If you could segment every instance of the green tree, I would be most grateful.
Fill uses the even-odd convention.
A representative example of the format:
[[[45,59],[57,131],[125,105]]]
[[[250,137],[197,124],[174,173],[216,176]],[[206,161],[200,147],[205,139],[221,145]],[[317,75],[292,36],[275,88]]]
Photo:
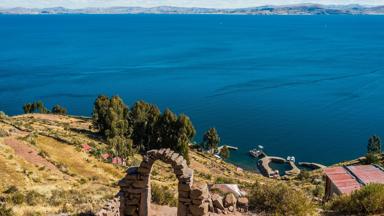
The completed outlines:
[[[25,114],[32,113],[33,112],[32,109],[32,104],[31,103],[27,103],[23,105],[23,110]]]
[[[189,117],[183,114],[182,113],[179,117],[170,110],[166,109],[159,119],[156,125],[155,140],[156,140],[152,146],[152,148],[169,148],[183,155],[185,159],[189,162],[189,144],[193,138],[196,132],[192,123]]]
[[[24,113],[45,113],[50,113],[50,112],[45,106],[43,102],[39,100],[32,103],[27,103],[23,105],[23,109]]]
[[[105,134],[105,132],[107,125],[106,120],[107,122],[107,118],[106,118],[110,103],[110,101],[108,97],[104,95],[101,95],[95,100],[94,105],[93,112],[92,114],[93,124],[95,128],[99,129],[99,130],[101,134]]]
[[[217,132],[216,128],[210,128],[203,136],[203,148],[210,151],[212,153],[216,152],[219,144],[220,144],[220,138]]]
[[[56,105],[52,108],[51,113],[55,114],[66,115],[67,113],[67,109],[63,107],[60,106],[60,105]]]
[[[376,154],[381,153],[381,140],[379,136],[375,135],[374,135],[370,137],[368,141],[367,151],[368,153],[372,153]]]
[[[223,146],[223,148],[221,148],[220,152],[220,156],[224,159],[228,159],[230,156],[230,151],[228,147],[227,146]]]
[[[120,136],[128,138],[131,134],[131,130],[128,119],[129,114],[129,110],[122,100],[119,96],[113,96],[110,100],[108,109],[107,110],[105,118],[105,136],[109,138],[112,138],[116,136]]]
[[[118,96],[114,96],[111,98],[102,95],[97,98],[94,104],[93,118],[93,122],[94,126],[100,130],[100,133],[104,136],[111,148],[111,150],[115,156],[126,158],[133,153],[133,149],[132,142],[130,138],[132,131],[129,122],[129,111],[128,107],[124,104],[123,100]]]
[[[114,136],[116,137],[106,139],[108,144],[109,144],[111,148],[111,151],[115,157],[116,156],[126,159],[134,153],[132,144],[132,140],[126,138],[121,136]]]
[[[132,135],[132,139],[135,145],[138,146],[141,151],[144,152],[151,149],[152,145],[156,145],[155,127],[157,122],[160,117],[160,110],[154,105],[147,103],[143,101],[139,101],[134,104],[131,110],[130,115],[130,120],[133,128]]]

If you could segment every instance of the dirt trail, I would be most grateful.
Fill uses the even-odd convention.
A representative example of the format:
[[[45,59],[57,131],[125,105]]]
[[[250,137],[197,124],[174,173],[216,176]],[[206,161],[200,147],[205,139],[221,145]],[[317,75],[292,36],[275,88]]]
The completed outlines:
[[[11,137],[9,138],[4,139],[4,143],[14,149],[15,153],[27,161],[38,166],[44,166],[48,169],[54,171],[61,172],[53,164],[38,154],[38,152],[33,148],[29,146],[21,141],[16,139],[16,138]]]

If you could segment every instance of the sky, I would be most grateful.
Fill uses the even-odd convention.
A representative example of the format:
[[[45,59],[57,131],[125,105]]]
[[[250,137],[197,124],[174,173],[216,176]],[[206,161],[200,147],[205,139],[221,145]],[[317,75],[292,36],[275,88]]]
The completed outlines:
[[[349,4],[374,5],[384,5],[384,0],[0,0],[0,7],[4,8],[21,7],[34,8],[61,7],[71,8],[100,7],[129,6],[149,7],[164,6],[189,7],[221,8],[233,8],[252,7],[266,5],[284,5],[291,4],[312,3],[336,5],[340,4],[344,5]]]

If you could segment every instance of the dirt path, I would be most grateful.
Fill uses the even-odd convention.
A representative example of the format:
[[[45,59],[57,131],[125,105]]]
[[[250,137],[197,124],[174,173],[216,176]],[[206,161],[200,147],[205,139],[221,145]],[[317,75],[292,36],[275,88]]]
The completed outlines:
[[[38,166],[44,166],[48,169],[54,171],[60,172],[53,164],[38,154],[38,152],[33,148],[29,146],[21,141],[16,139],[16,138],[11,137],[9,138],[4,139],[4,143],[14,149],[15,153],[27,161]]]
[[[177,214],[177,208],[175,207],[164,206],[158,205],[151,203],[150,208],[151,208],[150,215],[148,216],[176,216]],[[248,216],[255,215],[257,214],[247,213],[233,212],[235,213],[231,213],[225,214],[226,215],[225,216]],[[210,213],[209,212],[210,216],[224,216],[223,214],[218,214]]]

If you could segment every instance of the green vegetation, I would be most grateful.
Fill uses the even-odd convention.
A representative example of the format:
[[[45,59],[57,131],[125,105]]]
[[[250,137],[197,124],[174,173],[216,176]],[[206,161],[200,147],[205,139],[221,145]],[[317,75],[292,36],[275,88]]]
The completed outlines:
[[[368,141],[367,152],[368,153],[372,153],[377,154],[381,153],[381,140],[379,136],[375,135],[374,135],[370,137]]]
[[[23,109],[24,113],[36,113],[34,112],[41,113],[49,113],[49,111],[45,106],[43,102],[39,100],[40,101],[34,101],[36,102],[24,104]]]
[[[188,116],[182,114],[178,116],[168,109],[161,114],[158,108],[151,104],[141,101],[136,102],[131,110],[124,103],[120,97],[114,96],[111,98],[102,95],[97,98],[94,104],[93,119],[93,124],[107,140],[116,155],[126,158],[132,153],[134,148],[142,152],[152,149],[169,148],[183,155],[189,162],[188,150],[189,152],[189,144],[196,133],[192,123]]]
[[[204,149],[209,151],[212,153],[218,152],[217,151],[218,146],[220,143],[220,138],[217,132],[216,128],[210,128],[203,136],[203,141],[202,145]]]
[[[67,109],[59,105],[55,105],[52,109],[51,112],[54,114],[66,115],[67,113]]]
[[[365,158],[364,163],[367,164],[376,164],[380,163],[380,160],[377,154],[372,153],[368,153]]]
[[[43,102],[39,100],[31,103],[27,103],[22,106],[24,113],[41,113],[45,114],[49,113],[65,115],[67,114],[67,109],[59,105],[55,105],[52,109],[51,111],[45,107],[44,103]]]
[[[301,191],[297,189],[292,189],[284,183],[264,184],[256,183],[253,186],[249,195],[250,201],[250,207],[259,211],[264,211],[268,213],[273,213],[277,215],[313,215],[315,211],[315,207],[308,196]]]
[[[230,156],[230,151],[228,147],[227,146],[223,146],[223,147],[220,151],[220,156],[224,159],[228,159]]]
[[[0,202],[0,216],[12,216],[14,215],[11,208],[7,208],[5,204],[1,204]]]
[[[380,184],[370,184],[360,189],[355,191],[350,195],[338,196],[333,199],[327,203],[327,208],[333,211],[338,214],[349,215],[363,215],[384,214],[384,185]]]
[[[172,191],[166,186],[160,186],[156,184],[152,184],[151,187],[151,194],[152,202],[153,202],[160,205],[166,205],[174,207],[177,206],[177,200]]]

